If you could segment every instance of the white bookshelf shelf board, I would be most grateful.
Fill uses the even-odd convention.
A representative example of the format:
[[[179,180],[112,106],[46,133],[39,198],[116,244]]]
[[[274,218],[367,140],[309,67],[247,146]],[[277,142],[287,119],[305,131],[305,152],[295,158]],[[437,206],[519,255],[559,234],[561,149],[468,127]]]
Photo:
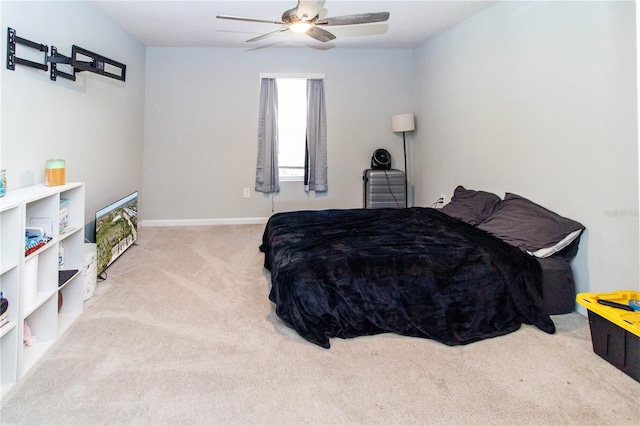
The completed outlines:
[[[60,291],[66,287],[69,283],[73,282],[74,279],[80,274],[80,270],[73,275],[73,276],[59,286],[58,290]]]
[[[50,349],[53,344],[53,339],[48,341],[39,341],[32,346],[28,347],[25,346],[22,352],[22,375],[26,374],[46,352]]]
[[[15,323],[11,321],[7,321],[1,328],[0,326],[0,338],[1,338],[5,335],[11,331],[15,328]]]
[[[12,263],[10,264],[2,264],[1,267],[0,271],[0,275],[2,275],[12,270],[13,269],[18,267],[18,264],[16,263]]]

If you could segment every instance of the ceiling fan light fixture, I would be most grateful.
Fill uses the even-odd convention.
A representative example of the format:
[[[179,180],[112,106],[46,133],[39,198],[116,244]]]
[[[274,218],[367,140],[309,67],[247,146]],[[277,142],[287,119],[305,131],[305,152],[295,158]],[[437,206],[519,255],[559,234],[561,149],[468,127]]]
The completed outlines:
[[[298,22],[291,24],[290,29],[295,32],[300,33],[304,33],[308,31],[312,26],[312,24],[308,22]]]

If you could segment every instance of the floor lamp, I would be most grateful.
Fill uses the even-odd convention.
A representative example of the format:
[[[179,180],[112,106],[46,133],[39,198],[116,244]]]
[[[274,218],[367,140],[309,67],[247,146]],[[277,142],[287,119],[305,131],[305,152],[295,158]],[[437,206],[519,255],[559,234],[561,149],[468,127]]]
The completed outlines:
[[[408,189],[407,166],[406,141],[405,133],[409,131],[415,131],[415,122],[414,115],[410,113],[406,113],[392,116],[392,130],[397,133],[402,131],[403,137],[404,159],[405,189],[405,207],[408,207]]]

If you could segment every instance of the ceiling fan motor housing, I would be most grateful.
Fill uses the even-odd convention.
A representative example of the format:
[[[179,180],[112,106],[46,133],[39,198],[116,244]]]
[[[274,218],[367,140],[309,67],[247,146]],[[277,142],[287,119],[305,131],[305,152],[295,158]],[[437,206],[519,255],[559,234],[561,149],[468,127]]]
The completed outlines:
[[[281,19],[283,22],[288,24],[294,22],[301,20],[297,17],[297,7],[295,7],[284,12]]]

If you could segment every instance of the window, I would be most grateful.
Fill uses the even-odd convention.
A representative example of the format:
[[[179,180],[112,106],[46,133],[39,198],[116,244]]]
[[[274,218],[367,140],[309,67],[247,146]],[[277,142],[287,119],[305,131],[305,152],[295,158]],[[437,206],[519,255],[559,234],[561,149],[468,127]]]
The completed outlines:
[[[278,93],[278,132],[279,142],[278,153],[279,181],[292,180],[304,180],[305,154],[307,119],[306,79],[300,78],[276,78]]]
[[[256,191],[267,193],[279,192],[281,180],[295,180],[304,182],[304,191],[324,192],[328,191],[327,180],[327,138],[326,113],[324,89],[324,74],[279,76],[260,74],[260,94],[258,124],[258,153],[256,167]],[[278,83],[281,80],[298,80],[298,89],[287,90],[286,83],[283,87],[283,94],[279,96]],[[285,169],[289,169],[283,175],[288,174],[293,176],[280,178],[280,172]],[[280,124],[278,119],[279,115],[283,116]],[[281,132],[284,138],[278,137]],[[289,96],[293,92],[295,96]],[[298,99],[297,102],[290,99]]]

